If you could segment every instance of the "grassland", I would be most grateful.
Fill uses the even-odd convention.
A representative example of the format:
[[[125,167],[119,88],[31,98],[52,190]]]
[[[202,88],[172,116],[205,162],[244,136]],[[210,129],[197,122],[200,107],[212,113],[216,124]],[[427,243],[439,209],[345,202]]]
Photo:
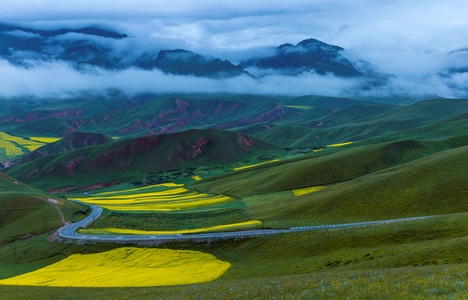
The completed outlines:
[[[53,230],[63,225],[63,220],[58,211],[59,209],[66,221],[70,221],[74,212],[84,210],[85,206],[70,202],[59,198],[55,198],[41,191],[20,182],[0,172],[0,246],[9,243]]]
[[[462,213],[397,224],[382,225],[364,228],[341,229],[283,235],[241,240],[222,241],[196,244],[186,242],[163,245],[166,249],[188,250],[212,254],[220,260],[231,263],[231,267],[217,281],[184,286],[140,288],[85,289],[0,286],[1,295],[26,297],[34,292],[39,299],[45,299],[52,296],[67,299],[77,299],[82,296],[121,299],[128,297],[175,299],[198,299],[220,297],[228,299],[251,298],[337,299],[346,298],[352,299],[375,298],[384,299],[407,298],[418,299],[463,298],[468,284],[466,267],[468,248],[466,213]],[[9,275],[21,268],[33,270],[38,268],[39,263],[46,265],[69,256],[75,251],[90,253],[101,253],[122,246],[103,244],[76,245],[63,243],[48,243],[43,237],[17,242],[15,255],[8,247],[0,248],[1,274]],[[51,256],[48,261],[37,262],[33,265],[34,257],[44,257]],[[150,252],[152,248],[142,248]],[[14,261],[15,267],[10,267]]]
[[[87,231],[101,234],[154,232],[183,233],[222,229],[226,226],[245,224],[273,228],[342,223],[431,215],[431,218],[374,226],[301,232],[245,239],[173,242],[156,245],[147,243],[131,245],[62,241],[54,235],[33,234],[23,239],[10,240],[0,248],[0,278],[10,280],[29,272],[45,272],[56,263],[69,263],[76,258],[82,261],[93,258],[106,262],[104,256],[131,248],[144,257],[164,250],[201,253],[231,265],[216,281],[166,287],[80,288],[0,286],[0,295],[10,298],[82,298],[84,293],[88,298],[117,299],[133,298],[190,299],[270,299],[465,299],[468,295],[468,224],[468,187],[466,177],[468,149],[466,101],[436,100],[404,107],[358,103],[346,100],[310,98],[301,103],[288,101],[286,105],[294,106],[301,105],[302,121],[297,123],[287,120],[267,123],[275,128],[258,133],[274,140],[278,133],[289,140],[297,138],[305,145],[328,145],[320,151],[313,152],[311,147],[291,152],[291,156],[278,157],[279,161],[261,164],[275,157],[253,162],[236,162],[243,169],[223,174],[234,165],[224,166],[222,171],[206,168],[204,173],[170,170],[188,177],[176,183],[139,187],[127,183],[127,189],[95,192],[85,199],[108,206],[103,216]],[[20,223],[22,228],[44,227],[39,217],[28,214],[32,224]],[[321,105],[329,100],[340,110],[336,111]],[[19,184],[11,180],[4,183],[7,190]],[[325,125],[311,130],[305,126],[315,126],[322,121]],[[143,172],[128,173],[134,176],[151,176]],[[43,201],[48,212],[54,213],[53,207]],[[116,273],[111,281],[120,282],[122,278]],[[244,127],[245,131],[254,129],[253,125]],[[202,202],[211,198],[223,201]],[[184,280],[182,274],[170,275]]]

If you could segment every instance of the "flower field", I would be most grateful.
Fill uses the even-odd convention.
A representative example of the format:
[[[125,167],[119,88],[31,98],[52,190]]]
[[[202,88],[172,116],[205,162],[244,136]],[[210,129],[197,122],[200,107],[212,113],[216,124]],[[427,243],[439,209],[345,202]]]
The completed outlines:
[[[154,185],[147,188],[142,188],[126,190],[111,192],[99,193],[89,197],[74,198],[77,200],[87,203],[101,206],[112,211],[137,211],[144,212],[153,211],[157,212],[166,211],[173,211],[193,209],[207,207],[212,205],[221,204],[235,200],[229,196],[219,195],[212,195],[190,191],[182,185],[174,184],[166,184],[162,185]],[[156,189],[159,188],[166,188],[163,190],[144,191],[151,188]]]
[[[233,168],[234,171],[236,171],[250,168],[255,167],[266,164],[274,162],[276,162],[281,161],[278,159],[275,159],[268,161],[255,164],[249,165]]]
[[[292,190],[293,195],[297,197],[302,195],[307,194],[314,192],[315,192],[324,188],[326,187],[324,186],[311,186],[313,187],[309,187],[297,189]]]
[[[0,132],[0,149],[5,149],[5,157],[12,157],[22,155],[26,153],[25,151],[33,151],[40,147],[41,147],[49,143],[54,142],[58,140],[58,138],[44,137],[32,137],[28,139],[21,137],[10,135],[4,132]]]
[[[183,184],[169,183],[148,186],[93,194],[92,196],[75,198],[80,201],[106,208],[110,212],[104,217],[99,219],[88,228],[80,232],[88,234],[183,234],[233,230],[242,230],[262,227],[261,221],[253,220],[246,211],[244,203],[237,199],[224,195],[207,194],[189,190]]]
[[[349,145],[353,143],[354,142],[342,142],[344,143],[340,143],[330,144],[326,146],[328,147],[339,147]]]
[[[160,249],[149,249],[126,247],[95,254],[74,254],[59,262],[35,271],[0,281],[0,285],[50,286],[55,287],[128,287],[161,286],[199,283],[215,280],[225,273],[230,267],[230,263],[219,260],[213,255],[196,251]]]
[[[199,233],[219,231],[232,230],[237,230],[255,228],[261,225],[261,221],[257,220],[252,220],[243,222],[208,227],[191,229],[187,229],[167,231],[157,231],[153,230],[151,231],[130,229],[114,228],[90,229],[83,229],[78,232],[85,234],[134,234],[138,235],[145,234],[157,235],[166,234],[186,234]]]

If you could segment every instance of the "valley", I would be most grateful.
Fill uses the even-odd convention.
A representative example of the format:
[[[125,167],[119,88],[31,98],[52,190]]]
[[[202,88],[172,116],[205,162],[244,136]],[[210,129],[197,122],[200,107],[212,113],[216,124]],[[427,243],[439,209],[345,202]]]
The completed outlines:
[[[263,297],[272,292],[302,297],[311,289],[315,295],[332,296],[318,285],[334,286],[335,294],[371,297],[376,290],[369,288],[374,280],[385,280],[378,289],[391,296],[402,296],[392,287],[405,284],[398,277],[405,276],[407,284],[429,299],[443,293],[456,297],[463,294],[466,283],[454,284],[460,270],[466,266],[468,195],[466,176],[468,141],[465,125],[468,100],[434,99],[405,104],[389,104],[379,101],[314,96],[286,97],[227,94],[145,95],[130,96],[111,91],[106,94],[88,95],[66,99],[39,99],[23,104],[15,102],[15,114],[8,99],[0,110],[0,129],[4,141],[0,182],[0,290],[2,294],[26,296],[33,291],[45,297],[50,292],[73,299],[69,291],[84,289],[89,295],[122,298],[132,296],[164,298],[176,294],[184,298],[197,289],[197,295],[221,293],[228,299],[240,294],[250,297]],[[64,227],[58,208],[67,223],[75,223],[89,216],[93,221],[82,228]],[[68,275],[70,269],[90,278],[84,281]],[[57,232],[62,227],[73,236],[70,240]],[[141,278],[139,267],[156,273]],[[439,279],[438,292],[431,290],[435,278]],[[95,261],[109,272],[90,266]],[[191,274],[192,270],[199,270],[195,275],[179,276],[180,272]],[[117,264],[123,277],[114,276]],[[353,290],[344,281],[360,287]],[[172,275],[160,278],[161,271]],[[101,207],[95,213],[90,207]]]

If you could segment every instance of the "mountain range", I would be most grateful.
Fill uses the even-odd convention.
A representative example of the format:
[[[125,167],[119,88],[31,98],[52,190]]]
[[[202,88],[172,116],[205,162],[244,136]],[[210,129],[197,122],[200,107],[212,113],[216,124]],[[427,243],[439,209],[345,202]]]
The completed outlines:
[[[113,45],[124,40],[131,45],[133,37],[113,31],[96,27],[87,27],[76,29],[39,30],[25,27],[5,24],[0,24],[0,57],[16,65],[27,67],[42,61],[64,61],[81,71],[91,67],[97,67],[110,70],[119,70],[131,68],[138,68],[146,70],[158,69],[167,74],[184,75],[213,78],[228,78],[242,75],[253,76],[248,70],[254,68],[257,74],[266,74],[272,71],[294,76],[305,72],[314,72],[322,75],[329,74],[345,77],[353,77],[366,75],[361,71],[357,70],[353,63],[340,53],[345,49],[314,39],[307,39],[295,45],[289,44],[283,44],[264,56],[248,58],[238,63],[196,53],[183,49],[149,49],[142,51],[128,47],[123,50],[116,50]]]
[[[87,82],[78,92],[52,91],[48,82],[55,79],[60,87],[71,77],[47,76],[39,84],[48,94],[34,93],[0,97],[0,293],[6,298],[83,298],[74,284],[84,282],[87,297],[165,298],[189,298],[199,294],[203,298],[239,298],[271,298],[272,294],[282,298],[410,298],[412,294],[425,299],[466,297],[468,190],[468,100],[443,97],[388,96],[377,87],[378,97],[367,94],[335,93],[333,97],[300,91],[301,85],[320,85],[330,78],[343,84],[358,83],[363,90],[392,80],[390,75],[375,72],[363,62],[347,59],[343,48],[314,39],[279,46],[237,62],[211,57],[184,49],[134,46],[135,37],[99,27],[43,30],[0,23],[0,65],[19,71],[21,83],[31,80],[28,73],[58,65],[65,66],[68,73],[98,81],[94,91]],[[128,285],[121,271],[134,264],[129,251],[129,233],[140,239],[135,246],[144,251],[154,246],[186,252],[210,254],[231,266],[218,282],[138,288]],[[137,73],[150,77],[150,85],[159,77],[175,82],[175,92],[156,89],[133,90],[120,81],[109,87],[101,84],[100,77]],[[110,282],[119,274],[123,288],[105,288],[91,265],[106,266],[101,259],[91,261],[91,257],[122,247],[122,255],[110,257]],[[87,217],[95,221],[77,230],[89,239],[72,242],[57,233],[58,228]],[[82,270],[85,276],[64,282],[66,287],[54,288],[49,274],[42,279],[33,275],[52,270],[63,276]],[[248,92],[213,92],[204,82],[246,84]],[[164,274],[174,273],[173,265],[187,265],[197,271],[203,265],[181,262],[175,257],[161,263]],[[468,72],[462,63],[441,73],[444,79]],[[246,236],[215,236],[211,232],[254,229]],[[183,82],[202,83],[198,93],[183,89]],[[39,287],[26,286],[22,276],[33,276]],[[274,84],[285,84],[287,93],[275,93]],[[175,233],[176,240],[166,242],[160,233]],[[274,82],[264,86],[267,94],[253,90],[264,81]],[[143,272],[130,270],[139,276],[144,273],[149,255],[142,256]],[[101,215],[86,203],[104,206]],[[95,235],[116,235],[100,243]],[[462,59],[466,48],[450,54]],[[202,229],[203,237],[186,235]],[[394,296],[387,292],[401,289],[402,293]],[[2,87],[7,90],[9,72]],[[148,277],[137,277],[146,284]],[[138,75],[129,80],[142,81]]]
[[[1,100],[0,113],[0,131],[25,138],[54,137],[62,139],[33,151],[28,150],[27,146],[18,146],[24,155],[1,155],[0,162],[9,164],[8,174],[25,182],[43,187],[56,188],[66,184],[108,184],[115,182],[140,180],[147,177],[150,182],[160,182],[153,175],[168,171],[181,170],[189,174],[188,169],[203,166],[213,168],[224,163],[227,168],[238,161],[253,162],[264,161],[279,155],[306,153],[344,142],[364,143],[370,145],[402,140],[439,139],[437,151],[466,144],[466,119],[468,104],[467,100],[436,99],[417,102],[409,105],[390,104],[347,98],[337,98],[318,96],[284,97],[229,94],[203,94],[167,95],[145,94],[130,97],[116,90],[100,94],[85,94],[71,98],[22,100]],[[401,155],[390,151],[385,156]]]

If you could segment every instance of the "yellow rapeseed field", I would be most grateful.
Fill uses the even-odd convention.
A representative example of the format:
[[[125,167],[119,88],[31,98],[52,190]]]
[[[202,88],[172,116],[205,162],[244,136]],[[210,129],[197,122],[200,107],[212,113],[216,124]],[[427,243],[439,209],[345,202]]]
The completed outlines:
[[[279,159],[275,159],[273,160],[268,161],[255,164],[249,165],[233,168],[234,171],[236,171],[240,170],[254,167],[270,163],[275,162],[281,161]]]
[[[349,145],[353,143],[354,142],[342,142],[344,143],[340,143],[330,144],[326,146],[328,147],[339,147]]]
[[[144,188],[140,188],[110,192],[99,193],[89,197],[74,198],[77,200],[87,203],[101,206],[112,211],[173,211],[187,209],[192,209],[228,202],[234,199],[224,195],[212,195],[190,191],[181,184],[165,184],[166,190],[158,191],[152,191],[146,192]]]
[[[3,132],[0,132],[0,148],[6,149],[5,150],[6,156],[16,156],[21,155],[24,153],[22,149],[18,144],[20,144],[17,142],[22,140],[22,138],[15,137],[7,134]]]
[[[314,192],[322,189],[326,187],[324,186],[311,186],[313,187],[309,187],[297,189],[292,190],[293,195],[297,197],[302,195]]]
[[[36,141],[41,143],[46,144],[52,143],[57,141],[61,139],[60,138],[52,137],[30,137],[29,139],[32,141]]]
[[[232,198],[228,196],[212,196],[208,198],[194,199],[191,201],[170,200],[162,203],[160,199],[150,200],[152,199],[144,200],[130,200],[130,202],[125,202],[121,200],[107,200],[95,201],[91,200],[87,201],[82,201],[84,202],[101,206],[112,211],[174,211],[186,209],[192,209],[226,202],[232,200]]]
[[[56,287],[138,287],[189,284],[212,281],[223,275],[230,267],[230,263],[219,260],[213,255],[196,251],[160,249],[147,249],[131,247],[126,247],[96,254],[74,254],[59,262],[38,270],[11,278],[0,280],[1,285],[47,286]]]
[[[176,234],[186,234],[199,233],[219,231],[228,230],[239,230],[244,229],[255,228],[261,226],[262,222],[258,220],[249,220],[251,221],[221,225],[209,227],[201,228],[180,230],[168,231],[150,231],[129,229],[113,228],[89,229],[81,229],[79,232],[83,234],[99,235],[102,234],[117,234],[140,235],[153,235]]]
[[[41,137],[26,139],[21,137],[10,135],[4,132],[0,132],[0,148],[5,149],[6,156],[17,156],[25,154],[24,148],[29,151],[33,151],[40,147],[41,147],[51,142],[58,140],[58,138],[51,138]]]

